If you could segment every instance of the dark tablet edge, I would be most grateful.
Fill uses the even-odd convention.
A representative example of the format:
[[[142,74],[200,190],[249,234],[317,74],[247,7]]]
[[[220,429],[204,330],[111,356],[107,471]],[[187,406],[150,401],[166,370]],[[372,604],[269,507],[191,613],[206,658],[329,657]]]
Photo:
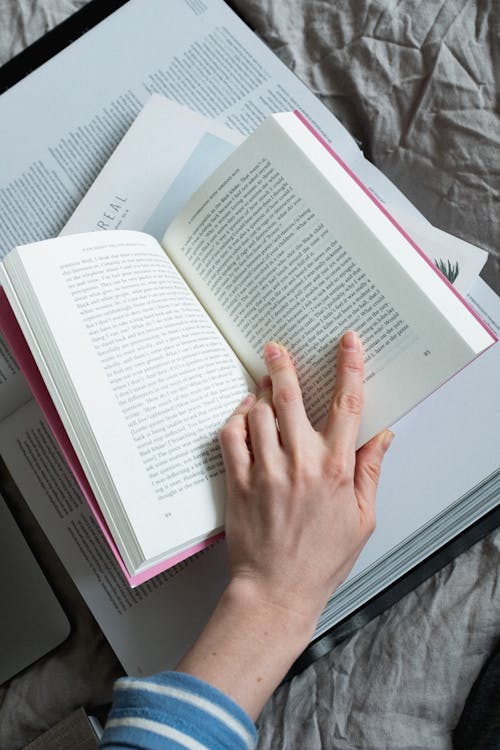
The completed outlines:
[[[0,67],[0,95],[20,81],[94,27],[100,22],[125,5],[130,0],[91,0],[87,4],[31,44]],[[232,0],[225,0],[226,3],[237,16],[238,14]]]
[[[330,651],[380,614],[392,606],[460,555],[500,526],[500,505],[498,505],[432,554],[394,582],[390,584],[367,602],[313,641],[310,644],[296,661],[285,678],[287,682],[307,667]]]
[[[6,91],[68,46],[96,25],[128,2],[128,0],[90,0],[90,2],[74,13],[0,67],[0,95]]]

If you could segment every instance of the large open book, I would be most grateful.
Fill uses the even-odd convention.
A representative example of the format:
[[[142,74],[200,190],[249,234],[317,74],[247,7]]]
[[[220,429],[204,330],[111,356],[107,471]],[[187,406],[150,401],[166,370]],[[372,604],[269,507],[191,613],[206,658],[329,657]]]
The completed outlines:
[[[132,584],[138,584],[203,547],[222,530],[224,508],[223,469],[216,435],[222,420],[263,373],[262,346],[269,337],[283,341],[295,358],[309,416],[316,427],[322,424],[332,387],[336,343],[345,328],[357,328],[364,342],[366,358],[366,407],[359,440],[360,445],[411,408],[496,340],[487,328],[391,216],[299,113],[273,115],[230,155],[175,216],[160,244],[147,234],[121,231],[83,234],[18,247],[7,256],[2,267],[4,333],[18,357],[73,468]],[[47,389],[46,394],[34,369],[35,363]],[[23,347],[21,330],[32,355]],[[8,302],[20,327],[9,314]]]

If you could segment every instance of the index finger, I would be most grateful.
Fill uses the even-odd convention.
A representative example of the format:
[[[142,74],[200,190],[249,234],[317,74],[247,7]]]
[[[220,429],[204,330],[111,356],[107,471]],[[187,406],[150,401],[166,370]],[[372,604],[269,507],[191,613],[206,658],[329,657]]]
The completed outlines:
[[[360,339],[354,331],[347,331],[343,336],[339,345],[337,355],[336,380],[325,427],[323,433],[328,443],[339,456],[352,455],[353,459],[360,425],[363,405],[363,382],[364,360]]]
[[[269,342],[264,349],[264,356],[271,379],[272,385],[272,398],[280,433],[281,440],[284,447],[295,447],[302,438],[305,429],[310,428],[310,423],[306,414],[303,402],[302,395],[295,368],[286,350],[275,342]]]
[[[249,394],[233,412],[219,432],[219,441],[225,468],[228,479],[242,478],[251,466],[252,460],[250,452],[247,445],[248,431],[247,419],[248,414],[256,399],[254,394]]]

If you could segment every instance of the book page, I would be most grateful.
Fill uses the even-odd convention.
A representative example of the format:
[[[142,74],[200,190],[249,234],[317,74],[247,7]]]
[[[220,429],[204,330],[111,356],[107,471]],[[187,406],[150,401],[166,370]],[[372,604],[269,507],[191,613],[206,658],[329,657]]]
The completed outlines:
[[[395,420],[475,355],[474,332],[489,345],[493,341],[437,276],[353,180],[293,115],[270,119],[233,154],[202,187],[173,222],[162,243],[255,379],[262,373],[262,346],[271,338],[282,342],[294,354],[310,419],[317,427],[323,420],[332,389],[336,343],[345,329],[354,327],[362,337],[366,362],[366,405],[360,437],[360,444]],[[466,334],[464,342],[412,279],[420,276],[426,281],[428,293],[438,297],[444,288],[446,302],[463,323]],[[307,154],[294,142],[296,125],[309,150]],[[317,167],[325,164],[332,172],[331,178]],[[401,257],[408,263],[408,272],[401,266]]]
[[[141,555],[150,560],[212,534],[223,525],[224,497],[223,466],[216,433],[227,416],[248,391],[250,383],[237,359],[156,242],[142,234],[117,232],[74,236],[17,249],[31,291],[29,298],[37,301],[30,317],[33,330],[24,330],[46,383],[122,555],[135,567],[138,563],[118,519],[122,506]],[[35,346],[45,338],[45,357]],[[16,271],[9,256],[6,262],[13,275]]]
[[[31,401],[0,424],[0,454],[17,486],[94,616],[128,674],[146,675],[174,667],[201,630],[220,596],[228,577],[225,543],[220,542],[133,590],[128,586],[66,464],[35,402]]]
[[[300,109],[342,156],[364,179],[391,211],[413,214],[432,238],[432,228],[396,187],[366,160],[355,142],[339,122],[312,93],[230,9],[222,0],[195,5],[188,0],[149,0],[146,13],[142,0],[132,0],[0,97],[0,117],[2,121],[0,199],[0,257],[17,245],[58,235],[151,94],[159,93],[245,135],[253,131],[270,112]],[[86,225],[81,225],[72,231],[89,231],[99,222],[128,211],[119,199],[128,197],[128,185],[121,183],[99,198],[99,213],[94,212]],[[16,384],[19,373],[0,382],[0,416],[26,399],[26,386],[19,395]],[[148,184],[144,184],[145,211],[154,209],[148,198]],[[121,228],[139,229],[142,223],[127,224],[124,217]],[[64,88],[64,96],[54,97],[54,86]],[[177,129],[176,142],[183,142],[183,128]],[[8,375],[8,365],[0,354],[0,365]],[[85,87],[75,84],[85,79]]]

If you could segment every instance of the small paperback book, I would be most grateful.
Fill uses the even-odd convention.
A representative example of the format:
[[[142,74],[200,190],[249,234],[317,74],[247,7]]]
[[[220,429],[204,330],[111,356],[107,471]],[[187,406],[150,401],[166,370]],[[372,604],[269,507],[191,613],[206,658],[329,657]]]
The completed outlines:
[[[1,264],[1,327],[130,585],[137,585],[205,547],[222,533],[224,516],[224,471],[216,434],[224,420],[264,373],[262,350],[267,339],[279,340],[294,356],[309,418],[319,428],[326,414],[334,378],[336,345],[347,328],[358,330],[364,346],[366,403],[358,445],[386,428],[495,342],[495,337],[428,258],[298,112],[272,115],[229,156],[178,211],[160,243],[145,233],[121,230],[70,235],[14,248]]]

